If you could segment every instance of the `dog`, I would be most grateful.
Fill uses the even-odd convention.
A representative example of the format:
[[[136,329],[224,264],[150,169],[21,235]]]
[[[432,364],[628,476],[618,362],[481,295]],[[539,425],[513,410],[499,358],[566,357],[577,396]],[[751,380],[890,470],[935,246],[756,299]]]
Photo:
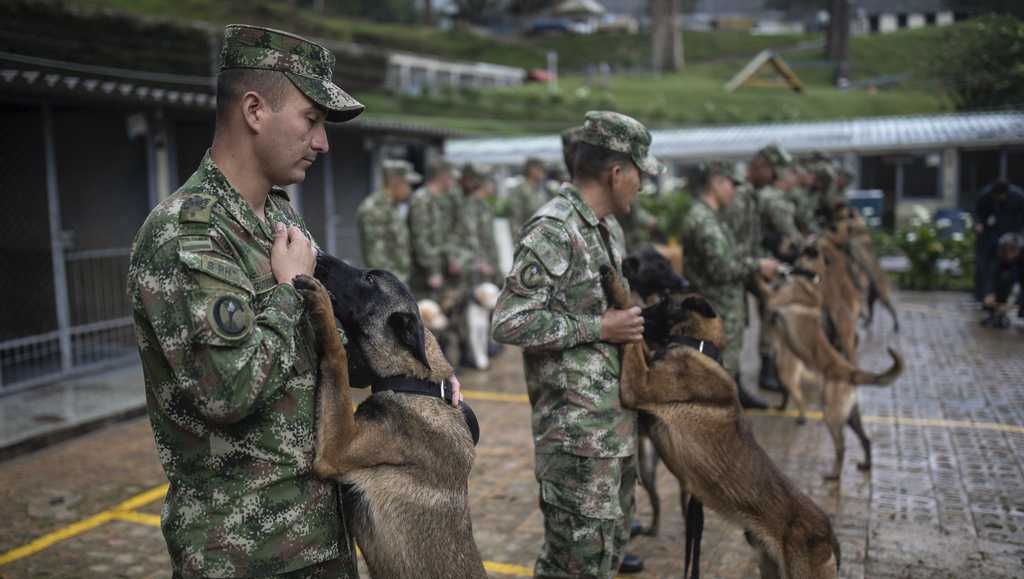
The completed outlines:
[[[651,358],[645,342],[627,344],[623,348],[620,394],[622,406],[640,411],[650,423],[649,432],[661,458],[694,497],[749,533],[749,541],[759,550],[761,576],[767,579],[826,579],[838,577],[840,549],[827,515],[783,475],[754,438],[739,403],[734,379],[710,354],[724,346],[723,324],[708,301],[698,294],[673,297],[662,312],[668,314],[669,336],[650,335],[650,341],[663,343]],[[610,267],[602,268],[601,281],[613,307],[625,309],[633,303],[620,279]]]
[[[474,444],[480,430],[467,404],[454,407],[450,387],[453,371],[432,334],[423,327],[415,300],[407,288],[390,271],[358,269],[330,256],[319,255],[314,276],[298,276],[293,283],[304,299],[321,354],[314,472],[321,477],[340,481],[345,488],[345,520],[353,537],[361,550],[371,576],[380,579],[482,579],[487,576],[473,536],[468,499],[468,481],[475,455]],[[352,387],[372,385],[374,393],[352,413]],[[343,345],[335,321],[342,324],[350,343]]]
[[[650,305],[664,299],[674,292],[688,291],[689,283],[678,271],[682,267],[677,268],[665,254],[654,247],[647,246],[626,257],[622,263],[623,275],[627,280],[637,302]],[[659,460],[656,450],[647,432],[646,423],[642,420],[639,425],[638,450],[638,472],[641,483],[648,497],[652,510],[651,524],[646,527],[639,523],[634,523],[631,535],[657,536],[660,529],[660,496],[657,490],[657,468]],[[657,323],[666,319],[659,314],[660,307],[644,311],[645,324]],[[685,513],[687,493],[682,487],[680,496]],[[678,258],[682,257],[680,250]]]
[[[835,480],[840,477],[845,453],[844,425],[849,424],[859,439],[864,453],[864,461],[858,464],[859,470],[869,470],[871,466],[871,444],[862,423],[860,410],[856,400],[856,385],[890,385],[903,371],[903,358],[893,349],[888,350],[894,364],[883,373],[871,373],[858,368],[839,352],[828,338],[824,314],[823,277],[836,274],[825,265],[823,255],[812,245],[804,249],[787,280],[780,286],[773,289],[759,279],[759,289],[766,300],[766,319],[772,349],[776,357],[779,378],[785,389],[779,409],[784,409],[791,397],[798,409],[798,424],[805,423],[806,410],[802,392],[802,378],[813,371],[822,378],[825,421],[835,445],[835,463],[826,480]]]

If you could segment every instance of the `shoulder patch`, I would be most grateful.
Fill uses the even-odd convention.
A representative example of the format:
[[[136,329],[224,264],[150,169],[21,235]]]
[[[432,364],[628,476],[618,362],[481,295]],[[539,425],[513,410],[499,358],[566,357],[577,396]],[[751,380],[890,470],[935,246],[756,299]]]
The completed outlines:
[[[208,275],[216,279],[247,291],[254,296],[256,292],[252,283],[240,267],[224,258],[208,254],[201,254],[183,250],[179,250],[179,257],[185,266]]]
[[[179,223],[202,223],[206,224],[210,222],[212,211],[217,201],[217,197],[211,194],[198,192],[189,194],[183,202],[179,211]]]
[[[531,251],[550,274],[555,277],[561,277],[568,269],[571,261],[572,251],[572,245],[563,223],[549,220],[535,220],[534,225],[528,229],[520,241],[520,245],[523,249]]]
[[[226,293],[211,300],[207,315],[209,326],[215,334],[226,340],[239,340],[244,338],[252,331],[255,317],[250,306],[236,295]]]
[[[547,218],[562,222],[568,219],[573,213],[575,209],[571,201],[561,196],[557,196],[550,201],[546,203],[534,213],[528,223],[543,218]]]

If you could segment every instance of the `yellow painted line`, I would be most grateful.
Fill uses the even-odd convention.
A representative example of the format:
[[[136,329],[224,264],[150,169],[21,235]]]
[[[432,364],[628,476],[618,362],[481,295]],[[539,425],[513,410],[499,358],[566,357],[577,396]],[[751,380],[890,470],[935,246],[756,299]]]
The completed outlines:
[[[491,401],[514,402],[528,403],[530,398],[525,394],[514,394],[493,392],[469,390],[461,390],[463,398],[469,400],[486,400]]]
[[[500,563],[489,561],[485,561],[484,564],[485,570],[491,573],[496,573],[504,575],[509,575],[519,577],[532,577],[533,573],[532,569],[524,566]]]
[[[864,422],[910,426],[974,429],[999,431],[1013,433],[1024,433],[1024,427],[997,423],[940,419],[873,416],[866,415],[861,417]],[[757,416],[786,417],[797,417],[799,413],[795,410],[746,410],[745,414]],[[823,421],[823,413],[819,411],[809,411],[805,414],[808,420]]]
[[[8,551],[0,555],[0,566],[4,565],[34,554],[48,548],[58,542],[71,538],[110,521],[114,516],[112,512],[106,511],[43,536],[27,544]]]
[[[142,524],[159,528],[161,523],[159,515],[156,515],[141,513],[134,511],[126,511],[122,512],[117,512],[113,513],[113,517],[118,520]]]
[[[122,511],[132,511],[164,497],[169,488],[169,484],[164,484],[135,496],[117,505],[111,510]]]

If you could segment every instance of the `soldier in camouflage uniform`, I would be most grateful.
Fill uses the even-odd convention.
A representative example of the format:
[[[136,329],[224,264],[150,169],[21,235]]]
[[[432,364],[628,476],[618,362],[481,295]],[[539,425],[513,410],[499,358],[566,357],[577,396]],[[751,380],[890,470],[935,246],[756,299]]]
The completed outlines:
[[[495,184],[488,167],[477,164],[467,164],[463,169],[463,183],[464,195],[455,211],[456,221],[452,236],[454,246],[453,251],[460,264],[464,282],[473,286],[485,282],[494,280],[498,264],[497,246],[494,236],[494,204]]]
[[[436,299],[438,290],[443,286],[445,275],[449,272],[452,250],[449,244],[454,241],[451,234],[456,223],[455,204],[457,194],[452,167],[447,161],[439,160],[428,163],[426,184],[415,192],[410,200],[409,227],[413,252],[413,273],[412,288],[418,297]]]
[[[641,173],[657,174],[664,169],[649,152],[650,132],[636,120],[614,112],[590,111],[574,146],[574,183],[564,185],[558,196],[540,209],[526,225],[494,316],[494,337],[498,341],[523,347],[542,511],[545,519],[545,542],[535,567],[536,577],[611,578],[620,570],[633,512],[633,495],[636,477],[636,413],[621,408],[619,386],[621,344],[641,340],[643,321],[638,307],[626,311],[610,309],[598,276],[602,265],[621,271],[622,241],[610,220],[611,213],[626,213],[640,188]],[[621,571],[642,570],[642,562],[635,559],[632,567]]]
[[[332,82],[333,55],[323,47],[286,33],[244,26],[226,28],[218,83],[216,132],[212,146],[193,175],[178,191],[155,207],[139,231],[130,258],[128,289],[145,379],[148,411],[161,462],[170,483],[160,519],[175,577],[357,577],[354,548],[342,520],[337,485],[312,475],[315,429],[316,343],[300,297],[290,282],[295,275],[313,273],[316,247],[281,186],[302,181],[315,156],[328,150],[324,120],[343,121],[355,117],[364,108]]]
[[[514,244],[518,242],[522,226],[535,212],[549,200],[545,167],[542,161],[536,158],[528,158],[525,164],[523,181],[510,191],[506,200],[507,215]]]
[[[802,244],[802,237],[796,225],[796,208],[789,196],[778,185],[788,186],[790,181],[787,176],[793,159],[778,145],[769,145],[758,152],[751,163],[751,170],[757,172],[763,171],[766,164],[773,176],[769,183],[760,183],[757,190],[758,202],[762,226],[762,241],[767,251],[782,260],[792,256],[793,252],[799,249]]]
[[[746,392],[740,379],[740,355],[742,351],[745,304],[745,283],[755,275],[774,276],[778,263],[772,259],[758,258],[744,252],[737,244],[732,230],[726,223],[721,213],[734,201],[735,193],[734,169],[728,163],[714,162],[700,165],[691,173],[690,182],[693,189],[700,194],[683,221],[683,245],[686,249],[687,277],[691,284],[709,300],[724,322],[726,343],[723,353],[723,365],[736,379],[740,400],[745,408],[764,408],[765,404]]]
[[[402,160],[384,160],[381,165],[384,188],[371,194],[360,204],[356,213],[365,267],[390,271],[404,283],[409,285],[412,272],[412,252],[408,222],[408,200],[411,194],[411,186],[421,180],[409,162]]]

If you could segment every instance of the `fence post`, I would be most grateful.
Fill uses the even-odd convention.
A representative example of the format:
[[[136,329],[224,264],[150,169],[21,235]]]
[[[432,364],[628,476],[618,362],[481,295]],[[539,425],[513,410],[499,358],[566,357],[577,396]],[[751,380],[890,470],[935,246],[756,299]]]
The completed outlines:
[[[46,170],[46,181],[52,261],[62,372],[68,372],[72,368],[73,362],[70,326],[70,309],[65,265],[63,235],[57,177],[57,169],[56,148],[51,105],[45,102],[42,107],[43,130]]]

